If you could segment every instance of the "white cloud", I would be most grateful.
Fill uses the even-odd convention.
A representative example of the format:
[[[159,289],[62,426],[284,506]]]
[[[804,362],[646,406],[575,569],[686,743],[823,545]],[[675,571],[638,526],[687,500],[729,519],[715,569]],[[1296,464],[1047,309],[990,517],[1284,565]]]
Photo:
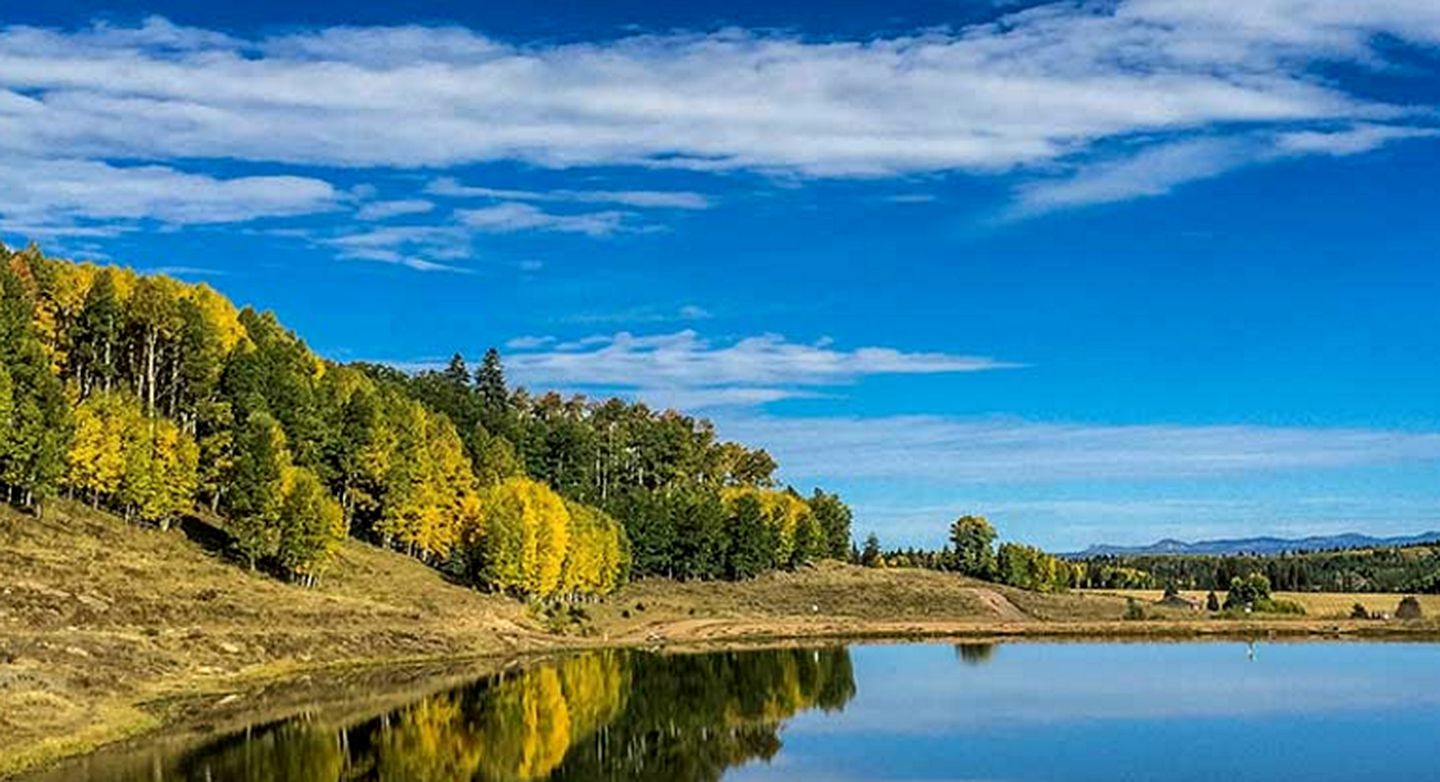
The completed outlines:
[[[1369,124],[1360,124],[1347,129],[1336,131],[1300,131],[1283,134],[1278,138],[1278,147],[1283,152],[1293,154],[1326,154],[1338,156],[1345,156],[1369,152],[1391,141],[1418,138],[1436,137],[1440,131],[1432,128],[1384,126]]]
[[[552,344],[556,341],[554,337],[549,336],[525,335],[508,340],[505,344],[508,349],[517,350],[534,350]]]
[[[74,236],[90,221],[129,221],[152,220],[172,225],[184,225],[238,222],[264,217],[304,215],[334,208],[337,194],[329,183],[313,178],[286,176],[254,176],[225,179],[185,172],[159,165],[118,166],[98,161],[12,158],[0,156],[0,221],[13,230],[47,228]]]
[[[948,484],[1037,483],[1073,480],[1210,477],[1280,470],[1320,469],[1407,462],[1440,460],[1440,433],[1353,429],[1313,429],[1248,426],[1106,425],[1047,423],[1007,419],[968,420],[931,416],[863,418],[788,418],[735,415],[720,420],[725,437],[765,445],[784,467],[786,478],[909,479]]]
[[[471,198],[478,197],[512,201],[560,202],[603,204],[615,204],[636,208],[703,210],[711,206],[709,199],[702,194],[688,191],[612,190],[569,190],[565,189],[546,191],[518,190],[465,185],[450,177],[441,177],[426,187],[426,192],[438,196],[458,198]]]
[[[1314,74],[1316,63],[1332,60],[1380,62],[1379,37],[1429,46],[1440,42],[1440,14],[1433,0],[1263,0],[1219,4],[1194,0],[1121,0],[1111,3],[1059,3],[1023,11],[986,25],[864,41],[824,40],[732,30],[703,34],[642,35],[600,43],[512,45],[456,28],[332,28],[251,41],[154,20],[135,30],[103,25],[71,32],[15,27],[0,32],[0,146],[12,153],[163,159],[185,157],[354,166],[443,166],[506,158],[553,166],[624,164],[773,170],[820,176],[884,175],[931,171],[992,171],[1056,160],[1106,138],[1243,125],[1277,126],[1401,116],[1412,110],[1359,97]]]
[[[888,348],[864,347],[845,352],[826,343],[808,344],[790,342],[780,335],[768,334],[720,344],[706,340],[690,329],[674,333],[641,337],[624,332],[558,344],[543,352],[517,352],[506,357],[511,376],[528,385],[593,389],[635,396],[653,404],[690,407],[749,406],[789,398],[815,396],[818,389],[847,384],[870,375],[963,373],[1017,367],[989,358],[939,353],[908,353]]]
[[[1141,146],[1120,157],[1079,163],[1068,176],[1035,180],[1018,185],[1009,217],[1023,217],[1070,207],[1107,203],[1163,195],[1188,182],[1215,177],[1243,166],[1277,162],[1305,155],[1349,156],[1371,151],[1393,141],[1440,136],[1440,129],[1358,123],[1339,130],[1310,130],[1271,134],[1254,133],[1240,136],[1191,138]]]
[[[1214,176],[1242,165],[1255,155],[1251,145],[1244,141],[1232,139],[1196,139],[1142,148],[1132,156],[1085,166],[1069,177],[1034,181],[1018,186],[1012,216],[1024,216],[1075,206],[1107,203],[1165,194],[1183,183]]]
[[[468,269],[454,265],[454,261],[468,258],[472,252],[470,235],[467,230],[453,226],[384,226],[321,237],[306,237],[316,244],[331,248],[341,258],[399,265],[419,271],[468,273]]]
[[[493,233],[511,233],[525,231],[538,231],[582,234],[593,237],[607,236],[621,229],[627,213],[616,211],[609,211],[572,214],[557,214],[546,212],[529,204],[514,202],[506,202],[489,207],[457,211],[457,216],[464,225],[479,231]]]
[[[403,199],[401,200],[381,201],[365,204],[356,213],[356,218],[363,221],[378,221],[400,216],[423,214],[431,211],[436,207],[432,202],[421,199]]]

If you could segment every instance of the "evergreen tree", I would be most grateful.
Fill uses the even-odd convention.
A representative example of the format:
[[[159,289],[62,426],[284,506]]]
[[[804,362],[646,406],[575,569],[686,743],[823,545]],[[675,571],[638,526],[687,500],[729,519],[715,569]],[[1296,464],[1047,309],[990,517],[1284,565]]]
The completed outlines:
[[[982,579],[992,578],[996,569],[996,563],[993,545],[997,536],[995,530],[984,517],[967,515],[959,518],[951,525],[950,534],[957,569],[963,574]]]
[[[254,412],[246,420],[237,437],[235,465],[229,482],[230,488],[225,497],[224,509],[229,519],[229,529],[236,548],[252,569],[259,560],[274,555],[279,538],[279,527],[284,499],[284,480],[292,464],[282,426],[266,412]]]
[[[884,566],[884,560],[881,551],[879,540],[876,534],[872,532],[866,537],[863,548],[859,555],[859,562],[862,566],[874,568]]]

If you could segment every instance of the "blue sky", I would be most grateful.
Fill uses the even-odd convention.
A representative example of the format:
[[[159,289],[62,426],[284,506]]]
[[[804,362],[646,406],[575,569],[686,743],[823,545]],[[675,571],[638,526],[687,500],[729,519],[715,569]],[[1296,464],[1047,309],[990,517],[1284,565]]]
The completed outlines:
[[[954,514],[985,512],[1009,535],[1064,549],[1092,542],[1343,531],[1406,532],[1440,527],[1440,242],[1440,7],[1431,0],[1271,0],[1219,5],[1199,0],[1129,0],[1098,4],[533,2],[529,3],[108,3],[5,4],[0,33],[0,237],[74,257],[108,260],[210,283],[239,301],[273,309],[325,356],[421,366],[502,345],[515,377],[530,386],[635,396],[708,414],[724,434],[773,449],[796,485],[839,488],[857,508],[857,529],[899,544],[936,544]]]

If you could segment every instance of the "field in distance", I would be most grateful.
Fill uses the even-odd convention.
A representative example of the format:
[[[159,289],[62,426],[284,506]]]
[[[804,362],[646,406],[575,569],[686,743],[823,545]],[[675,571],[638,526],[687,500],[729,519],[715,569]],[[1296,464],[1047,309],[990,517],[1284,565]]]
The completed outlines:
[[[1408,595],[1396,593],[1326,593],[1304,592],[1275,592],[1272,596],[1279,600],[1293,601],[1305,608],[1307,618],[1317,619],[1322,618],[1349,619],[1355,603],[1362,604],[1373,615],[1385,614],[1393,617],[1400,600]],[[1162,590],[1080,590],[1084,593],[1121,598],[1130,597],[1145,603],[1156,603],[1163,597]],[[1425,618],[1440,617],[1440,595],[1422,595],[1417,595]],[[1208,592],[1204,590],[1182,590],[1181,594],[1204,605]],[[1223,601],[1225,593],[1217,592],[1218,597]]]

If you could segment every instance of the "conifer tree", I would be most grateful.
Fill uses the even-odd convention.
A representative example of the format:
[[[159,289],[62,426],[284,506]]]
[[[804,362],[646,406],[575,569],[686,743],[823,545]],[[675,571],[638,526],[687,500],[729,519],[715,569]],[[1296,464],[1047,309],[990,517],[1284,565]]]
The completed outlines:
[[[275,553],[279,535],[279,525],[284,498],[284,480],[292,464],[283,430],[277,421],[267,413],[255,412],[246,420],[237,436],[235,464],[225,499],[224,508],[229,519],[229,529],[237,550],[253,570],[258,561]]]

